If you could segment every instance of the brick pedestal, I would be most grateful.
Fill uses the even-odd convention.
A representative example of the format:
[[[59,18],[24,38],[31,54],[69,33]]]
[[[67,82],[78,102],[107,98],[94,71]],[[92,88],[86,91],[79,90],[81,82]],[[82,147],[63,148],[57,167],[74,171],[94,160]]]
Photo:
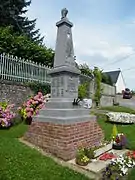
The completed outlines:
[[[63,159],[64,160],[69,160],[75,158],[76,151],[78,147],[78,145],[83,144],[85,144],[85,146],[90,147],[96,144],[102,140],[104,136],[100,127],[95,119],[94,120],[90,119],[90,120],[83,122],[71,124],[57,124],[46,122],[41,122],[33,121],[28,131],[25,135],[24,138],[28,141],[48,152],[49,152],[58,157]]]

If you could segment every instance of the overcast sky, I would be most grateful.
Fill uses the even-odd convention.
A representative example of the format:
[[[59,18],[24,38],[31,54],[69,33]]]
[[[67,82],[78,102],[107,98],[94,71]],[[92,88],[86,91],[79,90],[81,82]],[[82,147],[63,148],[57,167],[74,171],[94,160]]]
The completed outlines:
[[[35,27],[40,29],[41,34],[45,36],[45,43],[47,47],[55,48],[56,34],[56,22],[60,20],[60,13],[61,9],[65,7],[69,10],[68,16],[69,20],[74,23],[73,30],[72,29],[74,43],[75,53],[78,63],[87,63],[90,67],[97,66],[101,68],[105,71],[116,70],[121,69],[126,83],[127,87],[135,89],[135,61],[134,63],[135,55],[135,0],[47,0],[49,1],[41,0],[33,0],[27,14],[30,19],[37,18],[37,23]]]

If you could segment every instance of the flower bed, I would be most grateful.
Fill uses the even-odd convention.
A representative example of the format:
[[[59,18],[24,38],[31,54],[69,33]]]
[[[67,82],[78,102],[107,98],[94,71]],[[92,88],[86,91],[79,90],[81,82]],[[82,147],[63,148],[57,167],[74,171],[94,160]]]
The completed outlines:
[[[116,155],[115,155],[112,153],[107,153],[107,152],[103,154],[99,157],[99,160],[103,160],[104,161],[117,158]]]
[[[108,121],[113,122],[121,123],[126,124],[130,124],[135,123],[135,115],[133,114],[126,113],[120,112],[110,112],[106,113],[106,114],[108,118]]]
[[[111,160],[111,162],[102,173],[102,179],[106,180],[111,179],[117,180],[121,179],[121,177],[125,176],[129,173],[128,172],[130,169],[135,167],[135,152],[129,152],[124,155],[121,155],[118,157]]]

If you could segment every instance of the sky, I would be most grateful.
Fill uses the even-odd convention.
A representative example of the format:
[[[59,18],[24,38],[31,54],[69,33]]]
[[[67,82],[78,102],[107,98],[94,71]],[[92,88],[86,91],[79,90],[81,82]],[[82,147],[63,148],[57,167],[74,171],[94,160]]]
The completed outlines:
[[[135,65],[134,61],[135,57],[135,0],[70,0],[47,0],[49,1],[41,0],[32,0],[31,5],[28,10],[27,15],[30,19],[37,19],[36,28],[39,28],[42,35],[45,36],[44,40],[45,46],[55,49],[56,37],[57,30],[56,26],[56,22],[60,20],[61,16],[61,9],[66,7],[69,11],[68,18],[74,25],[72,29],[74,48],[76,59],[77,62],[82,64],[84,63],[88,64],[91,69],[95,66],[100,68],[104,71],[108,71],[121,69],[127,87],[135,90]]]

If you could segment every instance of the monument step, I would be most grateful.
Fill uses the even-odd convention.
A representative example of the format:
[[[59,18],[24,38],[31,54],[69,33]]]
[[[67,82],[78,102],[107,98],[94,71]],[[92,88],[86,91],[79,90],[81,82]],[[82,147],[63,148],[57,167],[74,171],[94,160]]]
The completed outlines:
[[[62,117],[71,117],[69,116],[73,117],[76,116],[80,116],[89,115],[90,113],[89,109],[80,108],[68,109],[59,109],[53,108],[55,109],[51,108],[47,108],[40,110],[39,114],[42,115],[47,116]]]
[[[77,123],[86,122],[92,120],[96,120],[96,116],[92,115],[77,116],[73,117],[72,116],[68,117],[63,117],[59,116],[55,117],[56,116],[51,116],[37,115],[38,116],[33,117],[33,121],[43,122],[47,122],[59,124],[73,124],[79,122]]]
[[[72,109],[83,108],[79,105],[77,106],[73,106],[72,101],[50,101],[45,104],[47,108],[51,108],[64,109],[69,108],[67,109],[74,108]]]

